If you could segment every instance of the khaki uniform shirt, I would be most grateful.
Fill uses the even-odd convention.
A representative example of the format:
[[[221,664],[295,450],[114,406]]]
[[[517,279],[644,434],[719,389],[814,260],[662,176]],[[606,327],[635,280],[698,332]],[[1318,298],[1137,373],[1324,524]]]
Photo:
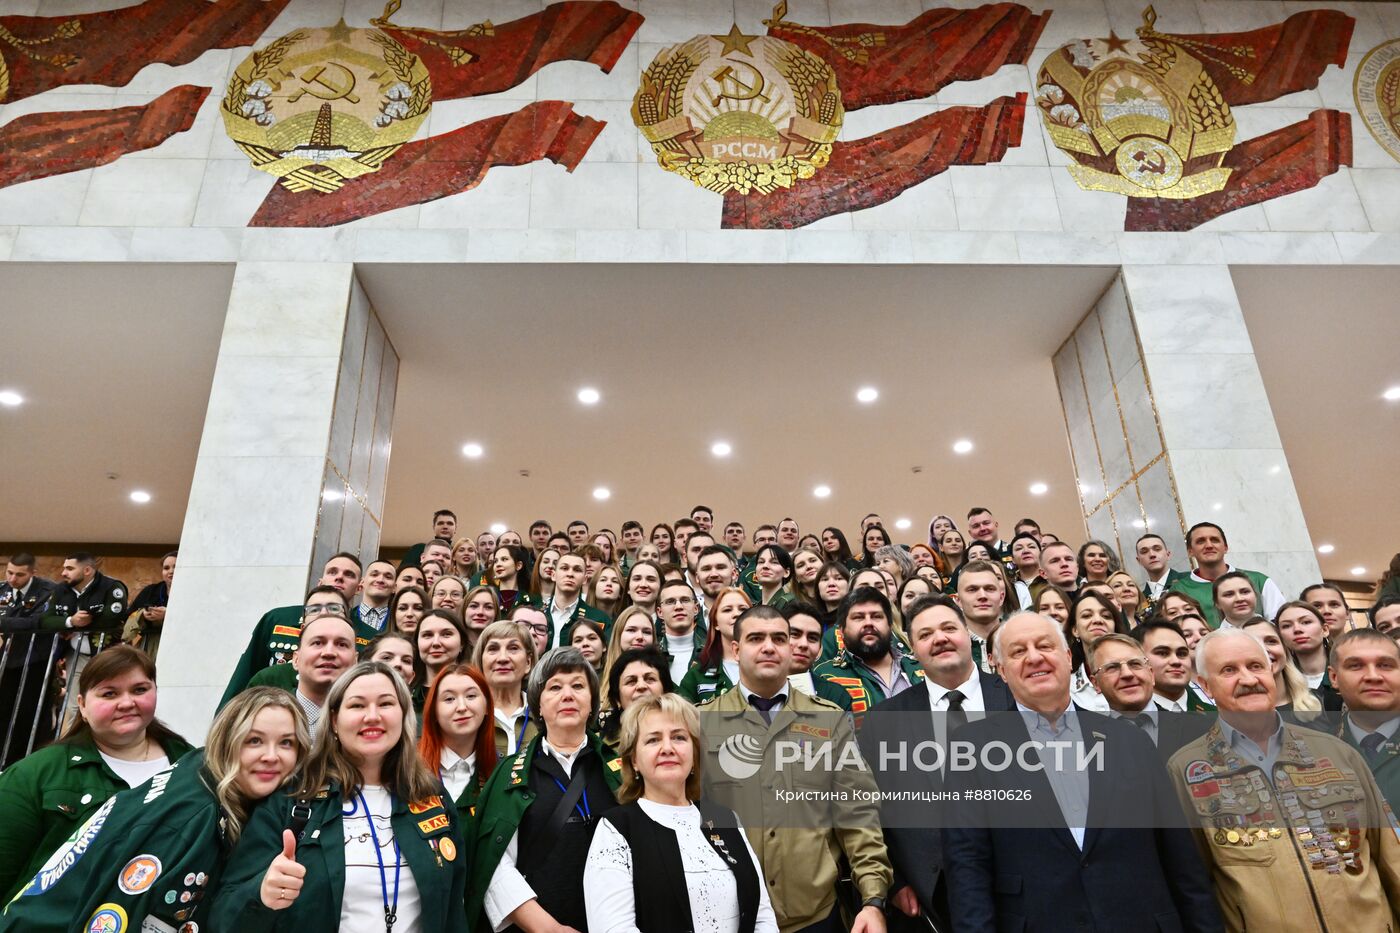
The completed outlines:
[[[1228,931],[1283,929],[1293,933],[1335,933],[1397,929],[1393,905],[1400,904],[1400,829],[1360,754],[1336,737],[1284,722],[1278,757],[1270,773],[1234,753],[1217,722],[1206,735],[1176,752],[1168,766],[1214,883]]]
[[[893,876],[880,827],[877,787],[870,771],[857,766],[860,760],[850,716],[832,703],[789,688],[785,705],[774,713],[771,727],[749,703],[744,688],[738,685],[699,707],[707,747],[704,773],[706,792],[714,801],[736,811],[762,867],[763,877],[782,933],[791,933],[827,917],[834,908],[842,854],[849,862],[852,880],[861,900],[886,896]],[[775,756],[799,753],[821,763],[808,768],[798,760],[775,768]]]

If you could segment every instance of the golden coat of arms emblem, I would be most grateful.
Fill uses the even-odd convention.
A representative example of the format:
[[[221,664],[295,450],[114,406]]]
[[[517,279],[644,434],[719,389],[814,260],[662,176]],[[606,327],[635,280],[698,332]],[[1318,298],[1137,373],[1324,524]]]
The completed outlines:
[[[1365,55],[1358,66],[1354,81],[1354,97],[1357,110],[1373,137],[1393,158],[1400,160],[1400,39],[1393,39],[1374,48]]]
[[[1043,63],[1037,77],[1036,100],[1047,132],[1054,144],[1073,158],[1068,170],[1081,188],[1137,197],[1188,199],[1223,190],[1232,172],[1221,163],[1235,143],[1236,125],[1227,102],[1201,62],[1183,43],[1155,31],[1155,12],[1148,6],[1136,37],[1080,40],[1055,50]]]
[[[793,44],[769,37],[743,35],[735,25],[727,35],[703,35],[663,50],[644,71],[631,114],[662,166],[713,192],[768,193],[811,177],[826,164],[843,122],[844,110],[833,70],[825,61]]]
[[[237,67],[220,106],[227,133],[258,169],[280,177],[282,185],[293,191],[334,191],[347,180],[377,171],[390,156],[413,137],[431,108],[431,82],[423,61],[389,36],[375,29],[350,28],[342,21],[333,27],[295,30],[252,54]]]

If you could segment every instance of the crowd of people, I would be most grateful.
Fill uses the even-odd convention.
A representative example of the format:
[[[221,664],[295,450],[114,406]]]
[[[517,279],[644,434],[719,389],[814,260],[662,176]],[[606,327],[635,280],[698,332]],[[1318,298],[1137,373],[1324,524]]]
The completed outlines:
[[[12,555],[0,594],[0,729],[7,730],[0,800],[0,931],[499,931],[771,933],[908,930],[1389,930],[1400,916],[1400,575],[1393,566],[1371,608],[1355,615],[1340,589],[1319,581],[1291,598],[1263,572],[1231,566],[1225,529],[1205,521],[1186,531],[1187,571],[1155,533],[1135,541],[1134,572],[1107,542],[1068,543],[1025,518],[1007,536],[988,508],[931,520],[925,541],[897,543],[873,513],[851,539],[836,526],[805,536],[792,518],[749,531],[700,505],[676,523],[601,529],[536,521],[525,533],[461,535],[451,510],[434,514],[432,536],[397,562],[336,553],[300,603],[268,610],[254,626],[199,749],[160,722],[155,658],[177,556],[166,555],[164,579],[133,599],[85,553],[70,556],[57,583],[35,577],[32,555]],[[999,744],[1033,750],[1004,767],[956,751]],[[1093,769],[1050,755],[1061,744],[1103,753]],[[788,745],[824,760],[819,767],[775,767]],[[934,748],[934,766],[905,754]]]

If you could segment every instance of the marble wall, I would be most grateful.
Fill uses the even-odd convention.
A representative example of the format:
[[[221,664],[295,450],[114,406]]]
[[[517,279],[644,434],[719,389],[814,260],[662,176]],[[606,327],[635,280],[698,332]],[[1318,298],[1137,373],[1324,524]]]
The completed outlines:
[[[1321,575],[1230,274],[1226,266],[1199,266],[1186,275],[1174,267],[1129,265],[1121,273],[1053,357],[1086,524],[1091,535],[1115,545],[1130,565],[1137,537],[1149,530],[1163,536],[1173,554],[1173,567],[1189,569],[1183,533],[1197,521],[1221,524],[1230,539],[1230,564],[1269,573],[1290,598]]]

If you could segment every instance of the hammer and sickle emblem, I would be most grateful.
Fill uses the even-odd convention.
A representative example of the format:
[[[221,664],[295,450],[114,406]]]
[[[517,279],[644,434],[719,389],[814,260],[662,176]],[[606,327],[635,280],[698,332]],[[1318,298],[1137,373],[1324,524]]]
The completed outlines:
[[[300,79],[306,86],[299,89],[287,98],[290,103],[295,103],[305,94],[309,94],[321,100],[328,101],[344,99],[353,104],[359,104],[359,98],[352,93],[356,82],[355,74],[344,66],[336,62],[328,62],[310,67],[300,75]],[[329,73],[328,69],[337,69]],[[338,76],[340,81],[333,81]]]
[[[768,103],[770,99],[764,92],[765,80],[759,69],[736,62],[723,66],[713,73],[711,78],[719,83],[721,91],[712,99],[712,106],[718,106],[723,98],[740,101],[757,99]],[[733,63],[748,68],[752,73],[752,83],[746,83],[735,70]]]

